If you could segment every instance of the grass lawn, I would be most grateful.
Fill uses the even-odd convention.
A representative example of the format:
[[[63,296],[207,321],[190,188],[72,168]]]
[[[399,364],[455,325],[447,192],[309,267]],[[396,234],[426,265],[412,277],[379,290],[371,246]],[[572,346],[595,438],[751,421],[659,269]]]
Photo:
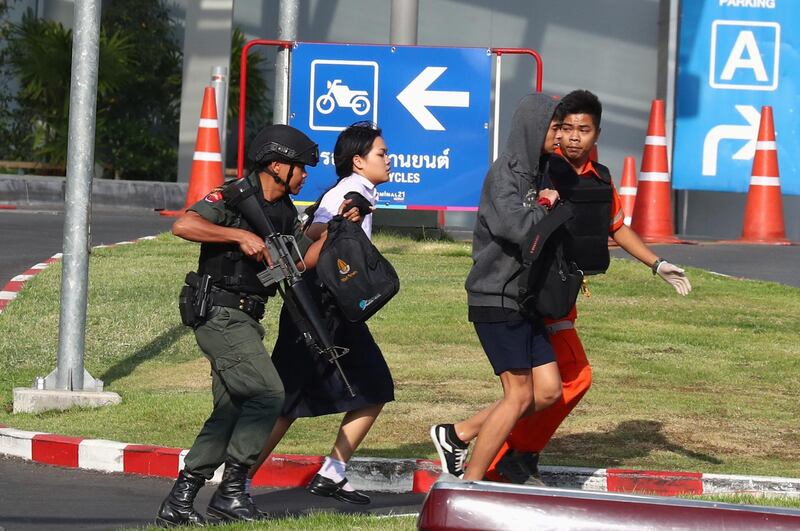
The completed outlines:
[[[694,269],[688,271],[695,290],[684,299],[642,265],[615,259],[608,274],[590,279],[592,298],[580,298],[578,328],[593,366],[594,386],[557,433],[541,459],[544,464],[659,469],[800,477],[800,345],[800,290],[772,283],[723,278]],[[123,397],[123,404],[105,409],[11,415],[12,387],[30,385],[34,376],[48,374],[55,366],[58,336],[60,265],[53,265],[32,280],[0,317],[0,424],[36,431],[188,448],[211,407],[209,367],[197,348],[190,330],[180,324],[176,300],[185,272],[195,268],[199,247],[165,234],[155,240],[92,251],[85,359],[87,371]],[[420,241],[380,234],[375,241],[399,271],[403,288],[395,299],[369,322],[394,374],[397,401],[388,405],[356,455],[394,457],[435,457],[427,432],[432,423],[459,420],[500,397],[500,388],[466,315],[465,278],[471,264],[469,244]],[[277,452],[317,455],[329,452],[340,417],[332,416],[295,423]],[[279,301],[268,304],[267,345],[274,343]]]
[[[416,516],[396,516],[392,515],[382,516],[341,514],[326,512],[319,512],[308,516],[283,518],[254,523],[219,524],[212,527],[215,531],[267,531],[271,530],[290,531],[327,531],[340,530],[363,531],[411,531],[416,529]],[[181,530],[197,530],[194,526],[173,528]],[[162,528],[154,526],[144,528],[148,531],[155,531]]]

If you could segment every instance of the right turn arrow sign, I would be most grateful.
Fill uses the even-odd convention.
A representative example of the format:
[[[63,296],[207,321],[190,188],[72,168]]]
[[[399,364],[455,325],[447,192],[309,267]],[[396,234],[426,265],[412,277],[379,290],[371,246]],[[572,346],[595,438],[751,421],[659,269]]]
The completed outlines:
[[[720,124],[712,128],[705,137],[703,149],[702,174],[706,176],[716,175],[717,171],[718,149],[721,140],[749,140],[746,144],[731,157],[736,160],[749,160],[754,158],[760,117],[760,113],[755,107],[747,105],[735,105],[736,109],[749,124],[743,125]]]

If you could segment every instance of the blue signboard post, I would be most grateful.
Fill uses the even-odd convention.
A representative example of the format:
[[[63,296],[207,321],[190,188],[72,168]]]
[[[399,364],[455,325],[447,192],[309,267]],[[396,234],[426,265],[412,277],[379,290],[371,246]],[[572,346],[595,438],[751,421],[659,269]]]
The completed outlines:
[[[760,116],[761,105],[773,106],[782,189],[783,194],[800,195],[800,116],[800,3],[796,0],[704,0],[681,3],[675,142],[673,162],[673,186],[678,189],[744,192],[748,190]]]
[[[339,132],[354,122],[370,121],[381,127],[389,150],[391,165],[390,181],[379,187],[379,207],[418,209],[471,210],[477,206],[482,182],[489,162],[489,127],[491,80],[491,56],[489,50],[474,48],[443,48],[364,45],[296,43],[292,56],[289,124],[305,132],[320,145],[321,163],[315,168],[309,168],[309,177],[296,202],[314,202],[336,179],[333,162],[333,148]]]

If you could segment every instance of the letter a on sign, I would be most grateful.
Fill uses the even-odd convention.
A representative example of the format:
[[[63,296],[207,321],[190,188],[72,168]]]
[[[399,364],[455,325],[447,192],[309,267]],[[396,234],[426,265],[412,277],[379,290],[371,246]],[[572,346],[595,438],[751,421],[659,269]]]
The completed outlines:
[[[755,37],[752,31],[747,30],[740,32],[727,61],[720,77],[723,80],[730,81],[738,69],[742,68],[747,69],[752,69],[756,79],[760,82],[767,82],[768,78]]]
[[[720,89],[773,91],[777,89],[780,57],[780,24],[771,22],[720,20],[713,20],[711,28],[709,84],[711,88]]]

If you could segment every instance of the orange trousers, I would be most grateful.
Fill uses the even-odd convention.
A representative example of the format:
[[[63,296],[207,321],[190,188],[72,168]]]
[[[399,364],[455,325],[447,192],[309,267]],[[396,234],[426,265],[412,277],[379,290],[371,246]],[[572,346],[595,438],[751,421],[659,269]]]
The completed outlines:
[[[591,369],[582,344],[574,327],[577,316],[575,307],[565,318],[555,321],[545,319],[545,324],[552,328],[563,326],[570,327],[547,333],[556,356],[556,360],[562,380],[562,396],[557,402],[545,409],[534,413],[518,421],[487,471],[487,478],[495,480],[500,479],[494,471],[495,465],[508,449],[527,452],[541,452],[560,425],[589,389],[592,381]]]

